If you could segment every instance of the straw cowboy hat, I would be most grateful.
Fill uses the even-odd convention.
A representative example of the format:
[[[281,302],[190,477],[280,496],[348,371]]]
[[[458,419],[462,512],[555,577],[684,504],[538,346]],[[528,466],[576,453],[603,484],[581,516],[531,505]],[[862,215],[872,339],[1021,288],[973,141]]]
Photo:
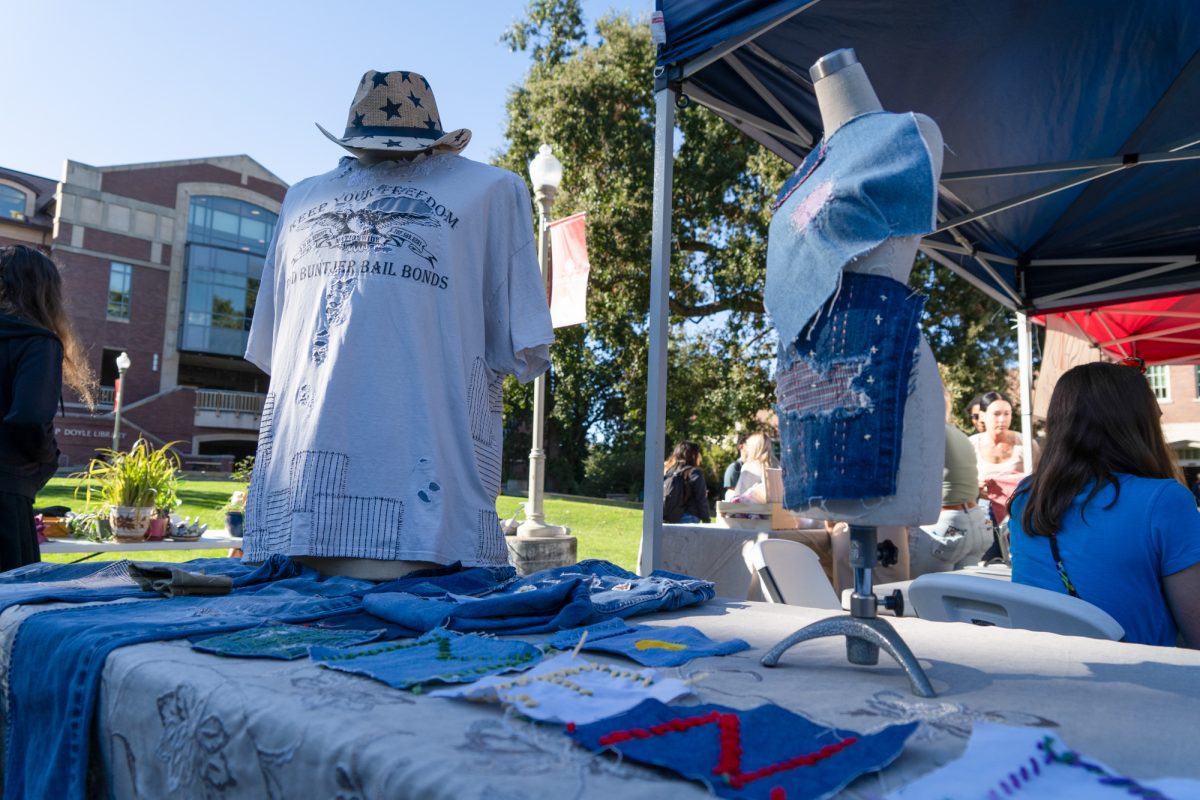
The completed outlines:
[[[339,138],[318,124],[318,128],[330,139],[356,155],[365,151],[401,153],[420,152],[436,148],[460,152],[470,141],[471,133],[466,127],[447,132],[443,131],[434,96],[427,80],[416,72],[403,71],[383,72],[371,70],[365,73],[358,87],[349,113],[344,136]]]

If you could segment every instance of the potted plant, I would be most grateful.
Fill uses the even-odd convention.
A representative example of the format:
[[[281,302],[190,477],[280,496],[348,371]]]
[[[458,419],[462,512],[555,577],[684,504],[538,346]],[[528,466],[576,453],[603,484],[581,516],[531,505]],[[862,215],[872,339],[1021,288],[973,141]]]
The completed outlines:
[[[244,516],[246,497],[246,491],[238,490],[232,493],[230,499],[224,508],[224,517],[226,532],[228,536],[240,539],[243,535]]]
[[[150,523],[157,510],[174,507],[178,501],[176,494],[179,459],[172,449],[175,441],[156,449],[143,439],[139,439],[128,452],[101,449],[102,458],[93,458],[83,476],[87,493],[87,503],[91,504],[94,492],[108,511],[114,538],[119,541],[134,542],[145,540]]]

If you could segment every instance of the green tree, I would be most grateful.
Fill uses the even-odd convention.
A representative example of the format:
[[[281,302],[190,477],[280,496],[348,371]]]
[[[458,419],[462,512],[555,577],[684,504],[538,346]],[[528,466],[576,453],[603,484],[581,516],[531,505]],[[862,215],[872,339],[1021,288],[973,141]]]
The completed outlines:
[[[582,481],[584,458],[574,459],[590,438],[604,442],[610,453],[640,454],[643,445],[648,332],[650,225],[653,190],[653,47],[647,25],[619,15],[597,21],[593,42],[584,38],[578,0],[535,0],[504,39],[515,48],[529,50],[534,60],[523,84],[513,89],[508,100],[507,150],[495,163],[522,175],[541,142],[552,144],[566,175],[555,202],[555,217],[586,210],[591,266],[587,325],[559,330],[550,385],[548,441],[553,438]],[[762,293],[770,199],[789,171],[788,165],[703,108],[694,106],[678,114],[679,147],[676,154],[670,306],[672,318],[667,434],[670,441],[686,438],[714,440],[771,403],[769,367],[775,344],[763,312]],[[510,384],[506,412],[527,418],[529,393]],[[507,458],[523,458],[521,437],[516,430]]]
[[[977,392],[1006,391],[1009,368],[1015,365],[1017,353],[1012,313],[940,264],[919,254],[908,284],[929,296],[922,319],[923,329],[941,369],[946,388],[950,391],[955,417],[960,426],[968,430],[974,429],[963,413],[966,404]]]

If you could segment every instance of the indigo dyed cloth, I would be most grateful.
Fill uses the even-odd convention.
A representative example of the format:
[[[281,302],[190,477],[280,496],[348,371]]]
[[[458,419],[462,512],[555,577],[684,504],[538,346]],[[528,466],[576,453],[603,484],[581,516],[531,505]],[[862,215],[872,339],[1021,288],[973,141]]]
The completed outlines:
[[[635,626],[631,631],[609,635],[589,636],[582,646],[582,650],[607,652],[623,656],[645,666],[664,667],[680,666],[696,658],[727,655],[749,649],[750,645],[746,641],[739,639],[718,642],[709,638],[694,627],[687,626],[665,627]]]
[[[592,624],[613,617],[621,618],[681,608],[705,602],[715,596],[712,582],[659,570],[644,578],[605,561],[586,560],[574,565],[540,571],[504,586],[499,590],[474,599],[445,594],[424,597],[402,592],[371,592],[364,597],[364,608],[373,615],[419,634],[440,627],[463,632],[473,631],[497,634],[522,634],[545,633]]]
[[[889,726],[874,734],[860,734],[826,727],[772,704],[744,711],[715,705],[672,707],[650,699],[626,713],[567,730],[570,737],[591,751],[613,749],[628,759],[667,768],[684,777],[704,781],[717,796],[761,800],[788,797],[815,800],[830,797],[860,775],[888,766],[898,755],[919,722]]]
[[[314,646],[331,647],[347,647],[373,641],[383,634],[384,630],[339,630],[312,626],[271,623],[233,632],[208,636],[192,641],[193,649],[226,657],[249,658],[269,658],[285,660],[294,660],[307,656],[309,648]]]
[[[846,273],[839,293],[794,344],[781,345],[776,375],[777,412],[780,424],[786,508],[803,509],[824,500],[859,499],[895,495],[900,460],[904,413],[920,338],[918,323],[925,299],[891,278],[868,274]]]
[[[526,642],[503,640],[439,629],[433,630],[413,641],[371,644],[347,648],[312,647],[310,657],[322,667],[367,676],[393,687],[403,689],[430,682],[460,683],[474,681],[486,675],[532,667],[541,660],[542,651]]]
[[[54,602],[98,602],[133,597],[160,597],[157,592],[143,590],[129,574],[129,561],[123,561],[85,564],[58,564],[42,563],[6,573],[0,583],[0,613],[12,606]],[[306,568],[284,556],[274,556],[258,566],[249,566],[236,559],[224,558],[197,559],[181,564],[171,564],[170,567],[186,567],[189,571],[232,578],[234,589],[302,575]],[[317,576],[316,571],[309,569],[307,574]]]
[[[515,569],[511,566],[499,567],[462,567],[460,561],[448,566],[415,571],[401,578],[379,584],[367,592],[368,594],[401,592],[426,597],[441,597],[447,595],[477,596],[496,592],[515,582],[517,578]]]
[[[769,228],[764,302],[783,344],[792,344],[838,287],[845,266],[891,238],[925,234],[933,230],[936,186],[931,158],[913,114],[868,113],[852,119],[816,146],[780,191],[779,202]]]
[[[264,565],[265,571],[249,570],[241,578],[269,573],[287,563],[301,575],[242,587],[223,597],[189,597],[51,610],[28,617],[16,632],[10,659],[4,798],[52,798],[70,800],[84,796],[93,714],[105,658],[116,648],[144,642],[178,639],[201,633],[217,633],[257,626],[265,620],[301,622],[356,609],[367,583],[344,578],[320,579],[315,570],[300,567],[286,558]]]

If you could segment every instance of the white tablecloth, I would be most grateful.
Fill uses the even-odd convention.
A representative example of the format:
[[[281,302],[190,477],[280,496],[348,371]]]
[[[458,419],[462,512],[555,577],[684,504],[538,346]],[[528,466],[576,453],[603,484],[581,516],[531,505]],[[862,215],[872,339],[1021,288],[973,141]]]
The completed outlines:
[[[556,727],[533,725],[494,708],[393,690],[367,678],[318,668],[308,661],[233,660],[199,653],[178,642],[132,646],[114,652],[105,666],[99,709],[99,742],[113,796],[151,798],[438,798],[504,800],[583,797],[657,800],[709,796],[701,786],[571,747]],[[1076,749],[1138,779],[1173,776],[1200,778],[1195,732],[1200,715],[1200,653],[1030,632],[902,618],[892,620],[926,668],[939,697],[915,698],[902,671],[883,654],[878,667],[849,667],[841,639],[818,640],[793,647],[774,670],[761,667],[758,660],[774,642],[826,612],[754,603],[714,602],[700,608],[637,620],[659,625],[688,623],[717,638],[745,637],[754,647],[737,655],[699,660],[664,673],[697,680],[698,700],[745,708],[771,701],[825,723],[866,732],[904,719],[924,722],[889,769],[858,780],[841,796],[858,799],[878,796],[958,756],[975,720],[1046,727]],[[28,610],[15,607],[0,617],[0,667],[6,664],[13,633]]]

